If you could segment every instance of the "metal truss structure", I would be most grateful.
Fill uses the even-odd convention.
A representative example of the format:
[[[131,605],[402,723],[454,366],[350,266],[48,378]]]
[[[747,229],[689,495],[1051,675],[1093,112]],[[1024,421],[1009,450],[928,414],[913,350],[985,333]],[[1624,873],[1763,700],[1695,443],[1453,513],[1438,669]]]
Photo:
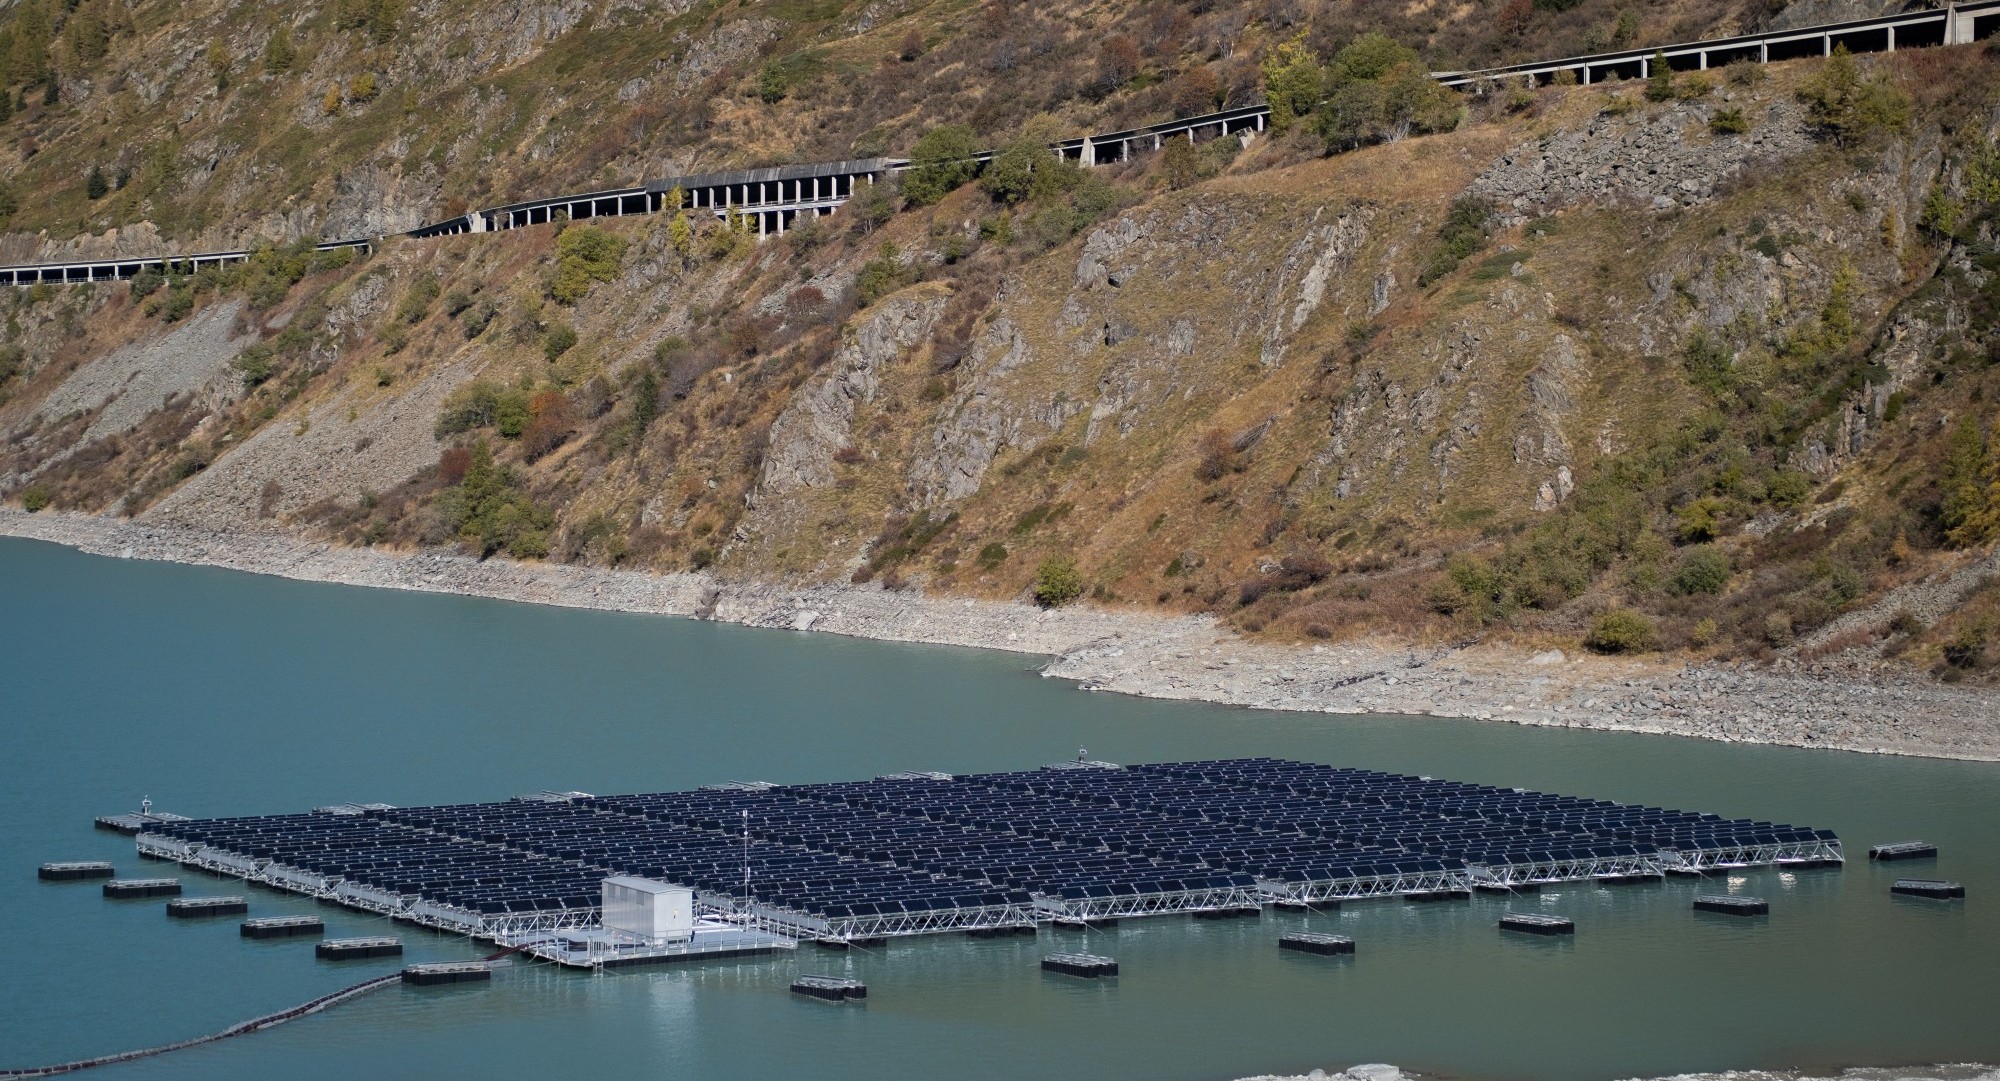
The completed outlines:
[[[570,907],[529,912],[481,913],[466,908],[426,901],[416,895],[400,894],[225,850],[144,833],[137,838],[137,849],[142,855],[172,861],[188,867],[428,927],[501,943],[530,933],[578,930],[597,927],[602,919],[599,907]]]
[[[1661,861],[1655,855],[1625,855],[1606,857],[1588,857],[1468,867],[1466,874],[1468,884],[1476,886],[1505,887],[1618,877],[1644,877],[1660,875],[1662,868]]]
[[[1707,871],[1800,862],[1822,865],[1845,862],[1842,847],[1838,840],[1816,839],[1815,840],[1680,851],[1662,850],[1659,855],[1659,870]]]
[[[742,899],[702,894],[697,896],[697,907],[701,912],[744,923],[748,927],[791,938],[847,942],[852,940],[910,936],[951,932],[1034,926],[1038,919],[1038,911],[1022,904],[940,908],[910,912],[862,914],[832,917],[816,916],[785,907],[762,904],[743,905]]]
[[[1143,893],[1113,893],[1101,896],[1065,897],[1035,896],[1035,910],[1040,918],[1091,922],[1189,912],[1212,911],[1257,907],[1268,900],[1254,887],[1216,887],[1201,889]]]
[[[1469,890],[1471,881],[1465,871],[1438,870],[1384,875],[1296,881],[1258,880],[1258,890],[1263,900],[1297,903],[1314,903],[1335,900],[1356,900],[1379,897]]]

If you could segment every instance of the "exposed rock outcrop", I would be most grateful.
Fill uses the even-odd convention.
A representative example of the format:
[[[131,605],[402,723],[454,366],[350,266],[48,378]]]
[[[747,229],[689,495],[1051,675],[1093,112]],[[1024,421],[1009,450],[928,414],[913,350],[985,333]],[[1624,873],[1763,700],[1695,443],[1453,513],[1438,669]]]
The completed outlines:
[[[1707,126],[1715,110],[1729,105],[1726,97],[1676,105],[1640,116],[1598,115],[1580,127],[1514,147],[1474,181],[1471,191],[1494,201],[1513,220],[1532,218],[1571,205],[1638,205],[1660,210],[1697,204],[1712,198],[1719,186],[1751,164],[1783,160],[1812,146],[1803,116],[1795,105],[1781,101],[1749,110],[1753,130],[1743,135],[1711,135]]]
[[[799,488],[823,488],[834,481],[834,456],[850,445],[856,403],[874,401],[882,367],[928,337],[949,299],[949,291],[934,285],[916,288],[888,298],[852,326],[825,372],[802,389],[772,425],[769,447],[758,489],[759,500]]]

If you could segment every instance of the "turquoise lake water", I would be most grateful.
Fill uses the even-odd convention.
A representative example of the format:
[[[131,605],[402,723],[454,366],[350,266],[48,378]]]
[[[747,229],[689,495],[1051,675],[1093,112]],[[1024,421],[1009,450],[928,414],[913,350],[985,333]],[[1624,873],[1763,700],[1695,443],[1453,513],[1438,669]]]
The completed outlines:
[[[153,799],[157,809],[198,816],[298,811],[329,802],[473,802],[547,788],[613,793],[684,788],[722,780],[843,781],[901,769],[976,771],[1025,768],[1089,751],[1113,762],[1271,754],[1837,829],[1854,857],[1872,843],[1922,837],[1942,846],[1939,862],[1786,874],[1749,871],[1739,889],[1771,900],[1768,920],[1695,916],[1688,901],[1717,883],[1558,888],[1513,903],[1574,918],[1575,941],[1503,939],[1494,924],[1509,901],[1351,903],[1341,913],[1214,922],[1164,917],[1089,935],[1045,929],[1038,939],[915,938],[866,955],[802,948],[794,955],[597,976],[519,964],[484,986],[423,990],[394,987],[274,1030],[86,1075],[116,1078],[553,1078],[598,1071],[671,1078],[1221,1079],[1383,1060],[1446,1077],[1588,1081],[1701,1069],[2000,1060],[2000,766],[1416,718],[1351,718],[1250,711],[1090,694],[1034,674],[1036,658],[295,582],[199,568],[94,557],[0,537],[0,970],[0,1069],[78,1058],[200,1035],[397,967],[397,960],[319,964],[308,940],[243,941],[231,920],[169,922],[159,902],[106,902],[95,885],[38,883],[34,866],[56,859],[113,859],[123,874],[180,873],[191,895],[245,892],[240,885],[135,859],[129,839],[91,829],[91,818]],[[383,920],[252,889],[252,914],[322,913],[332,936],[393,930]],[[1122,976],[1099,984],[1041,974],[1041,954],[1079,946],[1118,958]],[[870,985],[865,1007],[829,1007],[786,992],[802,973],[854,974]],[[1336,931],[1359,942],[1351,960],[1280,954],[1274,939],[1291,928]],[[1891,900],[1888,881],[1905,874],[1951,877],[1969,888],[1964,903]],[[473,957],[481,946],[396,925],[415,960]]]

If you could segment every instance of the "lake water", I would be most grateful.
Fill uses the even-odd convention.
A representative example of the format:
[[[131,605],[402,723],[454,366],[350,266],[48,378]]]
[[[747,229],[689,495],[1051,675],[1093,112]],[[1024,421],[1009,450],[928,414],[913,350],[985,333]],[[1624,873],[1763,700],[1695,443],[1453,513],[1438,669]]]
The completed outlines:
[[[243,941],[231,920],[169,922],[159,902],[106,902],[94,883],[42,884],[33,869],[48,859],[114,859],[123,873],[162,873],[90,820],[152,796],[157,809],[198,816],[297,811],[340,801],[471,802],[545,788],[611,793],[682,788],[723,780],[843,781],[901,769],[980,771],[1030,767],[1088,750],[1114,762],[1268,754],[1835,828],[1853,857],[1843,871],[1745,873],[1740,889],[1772,901],[1768,920],[1695,916],[1689,897],[1716,884],[1558,888],[1513,903],[1573,917],[1575,941],[1523,940],[1494,930],[1506,901],[1357,903],[1336,914],[1215,922],[1163,917],[1089,935],[1046,929],[1038,939],[915,938],[874,953],[821,952],[598,976],[518,964],[484,986],[423,990],[395,987],[270,1031],[98,1072],[113,1078],[571,1077],[591,1073],[687,1078],[1220,1079],[1382,1060],[1449,1077],[1583,1081],[1704,1069],[2000,1059],[2000,766],[1410,718],[1352,718],[1261,712],[1093,695],[1035,675],[1030,657],[284,581],[217,570],[93,557],[0,537],[0,1053],[0,1069],[66,1060],[200,1035],[394,968],[401,962],[315,963],[309,941]],[[331,936],[388,930],[365,915],[253,889],[253,914],[323,913]],[[800,973],[854,974],[870,985],[865,1007],[833,1007],[789,995],[788,982]],[[1115,955],[1124,974],[1102,983],[1043,975],[1038,957],[1062,946]],[[1353,936],[1360,952],[1349,960],[1280,954],[1276,934],[1298,926]],[[1961,880],[1971,898],[1951,904],[1890,899],[1889,880],[1912,873]],[[1868,844],[1922,837],[1942,846],[1939,862],[1869,866]],[[474,943],[399,926],[413,961],[477,956]],[[239,885],[181,870],[190,895],[244,892]]]

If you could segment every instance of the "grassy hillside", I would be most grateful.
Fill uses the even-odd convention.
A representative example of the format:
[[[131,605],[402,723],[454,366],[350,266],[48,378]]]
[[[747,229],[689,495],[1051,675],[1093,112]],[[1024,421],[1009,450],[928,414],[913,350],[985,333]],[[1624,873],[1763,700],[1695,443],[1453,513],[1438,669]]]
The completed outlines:
[[[1688,0],[1633,6],[1606,0],[1513,0],[1452,6],[1319,0],[1101,2],[1087,5],[891,0],[571,0],[523,7],[472,0],[348,0],[276,7],[193,0],[22,0],[0,17],[0,78],[9,101],[0,125],[0,174],[9,189],[7,257],[32,256],[40,230],[59,246],[73,236],[121,229],[128,247],[158,247],[152,233],[205,245],[384,232],[517,198],[706,169],[906,151],[927,127],[960,122],[994,143],[1049,113],[1064,133],[1128,125],[1250,100],[1259,94],[1259,61],[1272,45],[1302,34],[1322,54],[1371,29],[1418,47],[1434,67],[1457,67],[1754,27],[1776,13],[1768,0]]]
[[[1759,661],[1888,659],[1956,681],[2000,672],[2000,590],[1976,571],[1999,535],[2000,57],[1985,46],[1733,70],[1661,84],[1564,87],[1439,103],[1397,82],[1411,63],[1379,39],[1347,40],[1369,5],[1329,7],[1294,40],[1285,5],[1087,8],[794,5],[691,10],[669,20],[593,8],[501,70],[472,63],[437,123],[380,129],[401,166],[255,169],[248,148],[168,200],[190,217],[432,172],[439,191],[631,178],[676,155],[705,165],[851,153],[863,135],[900,148],[949,121],[1017,149],[1003,169],[872,194],[816,226],[764,244],[720,226],[662,217],[395,244],[354,265],[271,243],[248,266],[183,280],[11,294],[0,370],[0,493],[24,503],[407,548],[442,544],[519,558],[1217,613],[1248,634],[1303,640],[1368,636]],[[1270,138],[1201,144],[1086,173],[1030,151],[1053,125],[1112,123],[1171,108],[1160,89],[1194,71],[1241,67],[1244,97],[1307,78],[1299,119]],[[665,86],[728,27],[758,17],[783,31],[692,99],[720,104],[707,129],[659,116],[597,163],[572,153],[653,98],[615,104],[626,71]],[[1610,13],[1587,4],[1530,12],[1518,35],[1466,13],[1398,26],[1441,57],[1559,52]],[[277,139],[288,121],[324,134],[313,160],[368,150],[373,104],[334,113],[275,75],[259,85],[312,107],[252,110],[240,81],[208,103]],[[1092,90],[1100,29],[1186,18],[1189,38]],[[291,45],[316,71],[363,34],[331,11],[302,15]],[[971,64],[1046,23],[1060,45],[1047,65],[978,74]],[[435,13],[410,9],[362,51],[385,57]],[[1239,14],[1241,51],[1209,56],[1196,31]],[[156,208],[136,179],[90,206]],[[1743,10],[1649,8],[1722,29]]]

